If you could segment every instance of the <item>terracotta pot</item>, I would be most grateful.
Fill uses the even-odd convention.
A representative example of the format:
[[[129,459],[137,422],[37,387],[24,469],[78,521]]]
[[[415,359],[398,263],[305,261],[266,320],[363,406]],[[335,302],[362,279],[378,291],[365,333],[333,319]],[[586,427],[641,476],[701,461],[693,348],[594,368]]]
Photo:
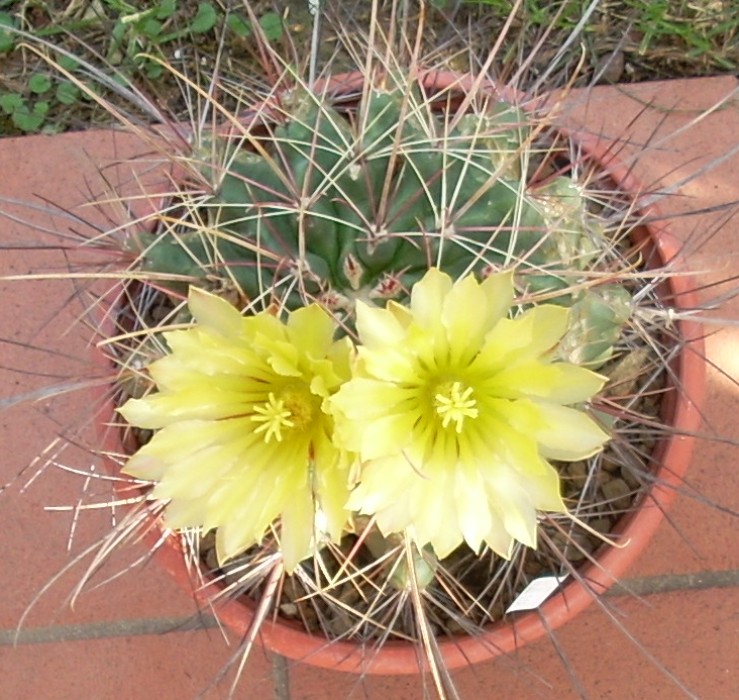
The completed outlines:
[[[695,434],[700,426],[700,407],[704,393],[705,367],[701,333],[697,323],[681,320],[674,325],[686,346],[676,359],[662,407],[662,420],[671,427],[670,434],[658,443],[651,458],[655,466],[655,483],[644,496],[638,508],[622,518],[615,530],[628,545],[622,548],[606,547],[599,552],[597,562],[578,569],[581,581],[570,580],[535,611],[514,613],[501,622],[492,624],[478,637],[462,636],[438,640],[446,668],[453,669],[490,660],[540,638],[565,623],[583,610],[627,571],[651,539],[680,486],[691,457]],[[413,674],[419,671],[417,648],[410,643],[390,641],[379,650],[346,641],[329,642],[324,638],[308,633],[294,622],[267,619],[261,627],[260,640],[265,647],[288,658],[333,670],[366,674]],[[570,137],[580,144],[587,155],[603,167],[620,189],[635,193],[642,191],[631,172],[615,158],[606,145],[591,137],[570,133]],[[177,537],[171,536],[166,544],[157,548],[159,562],[207,609],[212,595],[211,589],[194,590]],[[663,224],[649,223],[634,233],[649,244],[661,264],[673,261],[679,254],[679,246]],[[255,604],[231,600],[218,605],[218,617],[238,635],[245,635],[254,616]],[[427,91],[454,91],[460,104],[464,98],[464,90],[473,84],[473,78],[451,74],[434,72],[421,76],[420,82]],[[665,281],[664,296],[676,309],[696,307],[696,299],[688,276],[673,276]],[[360,93],[363,83],[362,75],[354,73],[335,77],[315,87],[334,96]],[[106,429],[104,448],[113,452],[122,452],[119,432]],[[648,221],[664,221],[655,206],[642,209]],[[159,542],[161,530],[154,526],[147,537],[151,546]],[[484,86],[493,95],[502,96],[491,83]]]

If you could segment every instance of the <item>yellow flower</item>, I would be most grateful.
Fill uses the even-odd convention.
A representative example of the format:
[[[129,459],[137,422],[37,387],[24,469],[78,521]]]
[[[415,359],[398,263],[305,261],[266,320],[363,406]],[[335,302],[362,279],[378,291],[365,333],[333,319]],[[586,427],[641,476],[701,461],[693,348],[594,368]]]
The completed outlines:
[[[383,535],[406,530],[420,547],[430,543],[441,558],[465,541],[477,552],[484,542],[501,555],[509,558],[514,539],[535,548],[537,511],[564,512],[557,473],[546,459],[579,460],[599,451],[608,437],[588,415],[571,405],[587,401],[603,386],[604,378],[580,366],[552,360],[552,352],[568,327],[568,310],[554,305],[540,305],[513,319],[507,318],[514,295],[512,274],[495,274],[479,284],[471,275],[454,284],[449,276],[433,268],[413,287],[409,309],[391,302],[384,310],[357,302],[357,329],[361,343],[354,375],[329,401],[336,417],[336,436],[345,448],[358,452],[362,465],[358,484],[349,498],[348,508],[375,517]]]
[[[165,333],[171,353],[153,363],[148,370],[159,391],[142,399],[130,399],[119,411],[132,425],[157,430],[151,441],[136,452],[123,469],[127,474],[156,483],[152,496],[169,502],[164,519],[171,528],[199,527],[204,531],[215,529],[218,559],[221,563],[258,542],[278,517],[281,523],[280,540],[286,570],[291,571],[315,546],[316,515],[322,528],[337,542],[347,519],[346,503],[349,456],[332,443],[333,421],[325,409],[328,398],[349,375],[350,341],[333,341],[335,324],[325,311],[314,304],[293,312],[286,323],[266,313],[244,317],[224,300],[192,287],[188,304],[197,325],[190,329]]]

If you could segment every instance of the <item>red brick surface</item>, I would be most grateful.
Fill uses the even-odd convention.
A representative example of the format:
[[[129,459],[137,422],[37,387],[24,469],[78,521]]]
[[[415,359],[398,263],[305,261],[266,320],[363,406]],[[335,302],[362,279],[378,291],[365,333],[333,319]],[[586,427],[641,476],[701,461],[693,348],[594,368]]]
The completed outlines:
[[[515,655],[454,674],[463,698],[572,698],[666,700],[685,696],[666,671],[674,673],[700,700],[726,700],[739,696],[739,539],[736,518],[726,510],[739,511],[739,472],[735,445],[707,439],[700,444],[687,479],[694,494],[682,493],[665,524],[631,573],[637,576],[729,571],[729,587],[686,590],[637,598],[608,597],[611,617],[595,607],[546,639]],[[0,698],[48,700],[188,700],[205,688],[231,654],[216,629],[156,634],[126,634],[126,628],[141,620],[184,619],[196,612],[193,602],[152,563],[81,597],[73,611],[65,603],[80,569],[65,576],[43,596],[26,621],[26,629],[57,639],[103,630],[103,638],[8,645],[9,636],[36,593],[71,560],[104,533],[112,517],[106,509],[80,513],[71,554],[66,551],[72,514],[44,511],[44,506],[77,503],[83,478],[52,467],[21,493],[29,470],[0,496],[0,585],[6,593],[0,621]],[[739,109],[736,80],[724,78],[595,89],[572,97],[577,119],[587,121],[588,129],[618,143],[622,155],[638,154],[632,167],[648,190],[689,179],[659,206],[671,217],[670,226],[686,243],[690,268],[710,282],[738,273],[739,220],[719,211],[697,216],[678,216],[739,198],[739,155],[734,153],[707,172],[701,169],[739,145]],[[51,137],[41,136],[0,140],[0,208],[27,219],[30,225],[0,219],[0,276],[67,268],[67,257],[54,250],[15,250],[13,246],[54,243],[54,237],[39,232],[38,226],[63,230],[62,220],[9,202],[42,198],[69,209],[87,201],[99,165],[126,155],[134,142],[117,134],[90,132]],[[70,376],[92,376],[86,342],[75,321],[84,306],[76,298],[81,289],[68,281],[0,282],[0,337],[10,341],[0,346],[0,399],[38,389]],[[92,460],[85,446],[94,409],[85,391],[0,411],[0,483],[7,482],[57,437],[80,425],[80,437],[58,459],[67,465],[87,471]],[[417,678],[358,678],[288,663],[289,689],[275,679],[272,660],[256,649],[236,698],[312,700],[355,698],[399,700],[433,697],[430,681]],[[739,440],[738,330],[718,322],[706,344],[710,363],[705,433]],[[92,482],[87,502],[107,499],[108,486],[100,480]],[[135,547],[102,572],[114,573],[142,553]],[[739,319],[738,303],[730,299],[714,317]],[[226,698],[227,684],[220,684],[206,699]],[[634,645],[618,625],[624,625],[644,648]],[[717,103],[719,107],[696,123],[696,118]]]

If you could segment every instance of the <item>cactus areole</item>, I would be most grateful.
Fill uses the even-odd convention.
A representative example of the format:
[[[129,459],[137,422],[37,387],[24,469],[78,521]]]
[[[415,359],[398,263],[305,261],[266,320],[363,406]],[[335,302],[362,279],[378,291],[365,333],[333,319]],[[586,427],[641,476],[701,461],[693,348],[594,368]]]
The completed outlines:
[[[369,87],[359,74],[340,76],[310,90],[301,87],[280,95],[223,133],[200,139],[187,163],[184,190],[200,191],[196,210],[182,217],[183,202],[172,200],[168,222],[137,235],[132,243],[146,271],[188,277],[194,286],[237,290],[240,299],[255,312],[270,308],[293,311],[315,303],[330,311],[349,335],[355,333],[357,304],[384,306],[390,300],[406,305],[412,288],[432,266],[456,279],[470,274],[481,280],[497,270],[514,269],[520,298],[543,298],[565,307],[576,321],[558,348],[564,360],[597,369],[608,360],[631,308],[632,293],[620,282],[589,284],[589,273],[602,262],[604,218],[572,173],[578,164],[562,144],[576,144],[577,158],[596,165],[626,198],[639,186],[597,141],[547,128],[549,146],[541,147],[541,134],[526,110],[503,101],[491,84],[469,91],[474,82],[454,74],[429,73],[410,89],[394,89],[389,78]],[[438,638],[441,656],[449,669],[484,661],[539,638],[577,614],[621,576],[654,533],[689,462],[703,388],[699,331],[688,321],[675,324],[678,337],[693,346],[676,357],[661,410],[663,422],[673,427],[652,453],[655,476],[639,507],[622,518],[616,529],[626,547],[608,547],[534,612],[514,613],[476,635]],[[314,636],[292,622],[269,618],[261,624],[260,641],[273,651],[308,664],[357,673],[399,674],[419,672],[417,646],[391,640],[379,648]],[[633,227],[628,239],[659,267],[675,258],[677,247],[667,231],[649,225]],[[242,599],[219,603],[218,616],[239,634],[247,634],[257,605]],[[666,277],[659,292],[674,307],[690,307],[695,302],[688,277]],[[457,426],[474,414],[468,396],[452,382],[445,390],[450,425]],[[164,565],[192,592],[179,542],[173,537],[170,545],[158,549]],[[208,587],[194,592],[205,603],[212,595]]]

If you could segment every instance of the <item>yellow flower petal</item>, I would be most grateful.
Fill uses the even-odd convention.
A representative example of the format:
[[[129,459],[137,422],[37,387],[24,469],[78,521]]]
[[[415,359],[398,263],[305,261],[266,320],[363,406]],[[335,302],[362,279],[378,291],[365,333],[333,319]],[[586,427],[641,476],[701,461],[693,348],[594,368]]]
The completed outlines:
[[[487,312],[489,323],[491,327],[498,323],[506,317],[513,302],[515,293],[514,282],[514,272],[511,270],[489,275],[481,284],[480,287],[487,297]]]
[[[352,492],[347,503],[347,509],[365,514],[377,514],[386,524],[380,528],[385,532],[399,532],[406,526],[409,512],[408,499],[410,486],[415,483],[413,469],[405,456],[397,454],[389,457],[372,460],[364,468],[361,481]],[[397,519],[383,515],[381,511],[396,513]]]
[[[406,446],[412,442],[415,419],[411,411],[382,417],[367,424],[361,436],[361,442],[358,450],[363,460],[370,460],[401,452]]]
[[[230,441],[223,439],[205,445],[186,456],[182,456],[174,462],[170,461],[169,467],[164,475],[160,477],[155,489],[155,497],[162,499],[181,499],[192,500],[199,498],[208,498],[210,494],[209,485],[222,478],[229,478],[229,471],[240,468],[244,453],[249,450],[250,444],[255,438],[247,433],[245,437],[233,436]],[[243,421],[238,421],[236,425],[243,425]]]
[[[165,460],[158,456],[154,455],[146,455],[139,452],[130,457],[122,471],[127,474],[143,481],[156,481],[162,478],[168,469],[169,465]]]
[[[563,404],[571,404],[586,401],[600,390],[607,379],[587,369],[564,362],[549,364],[533,361],[525,361],[501,370],[484,385],[486,389],[498,396],[512,399],[522,397],[540,398]]]
[[[203,505],[199,499],[192,500],[176,499],[167,505],[165,513],[164,522],[165,526],[173,530],[180,530],[188,528],[196,528],[200,527],[202,521],[201,514]]]
[[[495,317],[495,310],[489,307],[489,298],[485,291],[471,275],[456,283],[445,296],[440,320],[446,330],[448,343],[452,354],[450,361],[461,366],[468,364],[478,351],[485,336],[490,329],[499,319]],[[466,343],[453,342],[457,338],[466,338]]]
[[[142,428],[158,429],[179,421],[196,419],[207,420],[219,420],[243,413],[249,404],[238,392],[221,392],[215,391],[211,394],[203,390],[208,383],[204,382],[200,387],[184,390],[171,395],[157,394],[141,399],[131,399],[118,410],[128,422]]]
[[[351,427],[361,428],[361,421],[381,418],[390,413],[405,412],[412,409],[412,404],[416,401],[414,388],[399,386],[394,383],[359,377],[354,379],[349,383],[343,385],[330,401],[334,411],[344,414],[354,422]]]
[[[355,460],[354,456],[347,453],[337,453],[330,434],[326,432],[323,436],[315,441],[314,466],[314,487],[325,522],[325,529],[333,541],[338,542],[349,519],[350,513],[346,506],[349,495],[349,479]]]
[[[484,540],[491,550],[503,558],[509,560],[512,555],[513,548],[515,541],[505,526],[503,519],[498,516],[494,519],[493,525]]]
[[[542,453],[546,458],[568,461],[575,461],[589,457],[601,450],[609,436],[593,419],[583,412],[567,407],[537,401],[536,406],[542,422],[533,435],[540,444]]]
[[[294,345],[288,342],[283,342],[271,339],[263,338],[262,341],[268,356],[268,363],[275,373],[284,377],[299,377],[302,375],[300,350]]]
[[[336,324],[326,311],[317,305],[313,305],[298,309],[291,313],[287,323],[287,336],[292,345],[300,348],[301,353],[308,358],[317,359],[326,357],[330,351],[333,343],[332,339]]]
[[[240,313],[228,302],[224,299],[194,286],[190,286],[188,297],[188,309],[199,326],[212,329],[225,337],[237,337],[242,334],[244,319]]]
[[[296,494],[282,510],[281,521],[280,543],[284,561],[285,570],[289,572],[293,571],[299,563],[311,554],[311,542],[314,536],[314,525],[315,521],[314,502],[308,489],[301,489]]]
[[[537,519],[536,510],[527,494],[525,486],[521,485],[517,480],[505,478],[501,473],[494,481],[491,491],[496,494],[505,494],[505,498],[498,498],[495,504],[502,517],[505,530],[513,539],[525,545],[535,549],[537,542]]]
[[[240,438],[244,435],[244,425],[239,420],[210,422],[206,421],[184,421],[171,425],[155,434],[153,438],[130,458],[122,471],[142,479],[147,477],[138,472],[134,465],[138,462],[140,457],[149,457],[173,463],[187,458],[195,452],[220,443],[226,440],[234,440]]]
[[[440,326],[443,312],[443,308],[446,297],[451,292],[453,284],[450,276],[432,267],[421,280],[414,285],[411,291],[411,312],[414,320],[423,330],[430,331],[436,329]],[[364,335],[360,332],[360,337],[364,343]]]
[[[475,552],[479,551],[493,525],[493,521],[488,493],[485,487],[484,472],[475,464],[461,464],[457,471],[452,499],[458,504],[460,530],[468,546]]]
[[[370,306],[360,301],[356,301],[356,325],[364,347],[370,349],[378,347],[385,347],[389,344],[402,342],[405,335],[405,328],[392,313],[386,310]]]
[[[474,361],[477,367],[495,370],[529,359],[538,358],[552,351],[567,330],[569,315],[568,309],[552,305],[545,305],[534,308],[515,319],[503,319],[490,331],[480,352]]]

